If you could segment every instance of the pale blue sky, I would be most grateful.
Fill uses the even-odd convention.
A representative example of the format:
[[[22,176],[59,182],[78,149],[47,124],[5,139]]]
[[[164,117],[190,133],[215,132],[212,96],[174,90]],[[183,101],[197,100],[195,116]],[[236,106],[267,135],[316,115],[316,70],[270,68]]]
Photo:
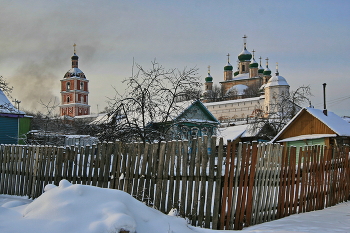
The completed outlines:
[[[112,97],[114,93],[112,85],[123,92],[122,80],[130,75],[133,58],[145,68],[150,67],[151,61],[156,58],[158,62],[167,68],[197,67],[203,81],[207,74],[207,66],[211,65],[211,73],[216,83],[223,80],[223,68],[227,60],[226,54],[231,53],[231,64],[235,66],[238,53],[242,51],[243,44],[242,35],[247,34],[247,47],[249,51],[256,50],[256,57],[269,57],[271,71],[275,72],[275,62],[279,63],[280,75],[286,78],[292,90],[301,85],[310,85],[313,93],[312,102],[317,108],[322,108],[322,83],[327,82],[328,109],[340,115],[350,115],[350,69],[349,61],[350,41],[350,1],[251,1],[218,0],[178,1],[129,1],[107,0],[98,1],[44,0],[11,1],[3,0],[0,5],[0,73],[14,86],[13,97],[22,101],[21,107],[32,110],[40,99],[47,100],[55,96],[60,97],[60,80],[71,65],[70,58],[73,53],[72,45],[76,42],[79,65],[90,81],[90,90],[89,101],[93,112],[97,112],[97,103],[101,111],[106,104],[106,96]],[[349,98],[332,106],[331,101],[343,97]],[[40,92],[38,86],[46,90]]]

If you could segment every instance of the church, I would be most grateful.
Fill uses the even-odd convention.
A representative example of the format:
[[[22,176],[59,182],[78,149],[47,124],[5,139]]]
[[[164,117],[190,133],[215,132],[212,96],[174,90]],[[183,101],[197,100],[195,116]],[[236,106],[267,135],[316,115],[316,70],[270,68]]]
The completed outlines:
[[[219,94],[218,90],[214,90],[213,83],[213,78],[210,74],[210,69],[208,69],[208,75],[205,79],[204,88],[205,89],[203,102],[210,112],[221,122],[229,121],[246,120],[253,117],[266,117],[279,100],[278,96],[288,95],[290,87],[285,78],[279,75],[277,64],[276,67],[276,74],[272,76],[268,64],[269,59],[266,57],[266,68],[261,67],[261,56],[259,65],[255,59],[255,51],[249,52],[247,48],[246,36],[244,36],[243,50],[238,56],[238,61],[237,70],[233,73],[233,67],[230,63],[230,55],[228,54],[227,63],[224,67],[223,81],[220,81]]]
[[[88,96],[89,92],[88,85],[89,81],[86,77],[82,70],[78,68],[78,62],[79,58],[76,54],[76,46],[74,43],[74,53],[71,58],[72,66],[70,70],[68,70],[61,81],[61,99],[60,112],[60,116],[69,117],[73,118],[77,116],[90,115],[90,107],[88,104]]]

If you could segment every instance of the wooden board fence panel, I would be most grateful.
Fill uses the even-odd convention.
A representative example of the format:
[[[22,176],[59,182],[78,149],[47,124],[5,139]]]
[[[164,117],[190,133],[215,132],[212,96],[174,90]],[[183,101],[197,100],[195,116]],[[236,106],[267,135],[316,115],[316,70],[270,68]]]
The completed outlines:
[[[238,143],[228,141],[226,149],[221,138],[217,147],[215,137],[210,138],[204,137],[186,141],[161,142],[153,144],[113,142],[81,147],[69,147],[0,145],[0,194],[25,195],[35,198],[42,194],[47,183],[58,185],[63,178],[75,184],[83,184],[123,190],[149,205],[167,214],[171,208],[178,208],[180,216],[188,218],[193,225],[216,229],[241,229],[247,226],[280,218],[288,215],[322,209],[350,199],[350,164],[349,147],[329,148],[322,146],[307,146],[299,149],[299,156],[296,160],[296,148],[284,148],[278,144]],[[226,162],[224,172],[222,164],[225,156]]]

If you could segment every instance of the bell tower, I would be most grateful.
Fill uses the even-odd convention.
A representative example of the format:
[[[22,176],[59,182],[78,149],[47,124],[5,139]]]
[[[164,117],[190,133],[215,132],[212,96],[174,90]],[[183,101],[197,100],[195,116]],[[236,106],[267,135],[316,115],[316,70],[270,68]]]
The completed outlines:
[[[85,74],[78,68],[78,61],[79,57],[76,54],[76,44],[74,44],[74,53],[71,59],[72,64],[72,68],[66,73],[61,81],[61,99],[60,112],[60,116],[66,116],[73,117],[83,115],[90,115],[90,107],[88,104],[88,93],[89,95],[88,86],[89,81],[86,78]]]

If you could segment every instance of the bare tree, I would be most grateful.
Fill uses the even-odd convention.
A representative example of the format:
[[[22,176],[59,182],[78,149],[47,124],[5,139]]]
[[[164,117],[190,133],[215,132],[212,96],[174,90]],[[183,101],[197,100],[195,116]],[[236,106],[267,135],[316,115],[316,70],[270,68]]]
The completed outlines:
[[[246,98],[255,97],[259,96],[259,88],[261,87],[260,83],[254,83],[247,86],[249,87],[244,90],[244,95]]]
[[[270,103],[269,111],[262,114],[258,114],[255,118],[250,120],[250,124],[248,130],[252,133],[257,133],[258,137],[266,139],[272,139],[278,132],[282,130],[285,125],[294,117],[301,108],[300,105],[307,103],[308,105],[310,102],[308,97],[312,96],[310,86],[300,86],[296,90],[276,97],[274,103]]]
[[[206,102],[215,102],[223,100],[225,94],[222,87],[216,84],[214,84],[212,88],[212,90],[208,91],[204,94],[204,98],[208,101]]]
[[[116,91],[115,97],[110,99],[110,107],[112,111],[108,113],[101,123],[91,127],[97,132],[96,135],[102,140],[140,140],[144,142],[163,139],[168,131],[174,116],[183,110],[183,106],[177,102],[180,100],[193,100],[197,98],[201,85],[197,76],[197,68],[183,69],[184,70],[174,69],[166,69],[154,60],[150,70],[144,69],[141,65],[135,64],[136,70],[131,77],[122,81],[128,85],[125,94],[120,94]]]
[[[9,85],[9,84],[3,76],[0,76],[0,88],[5,94],[10,95],[11,91],[12,93],[13,87]]]

